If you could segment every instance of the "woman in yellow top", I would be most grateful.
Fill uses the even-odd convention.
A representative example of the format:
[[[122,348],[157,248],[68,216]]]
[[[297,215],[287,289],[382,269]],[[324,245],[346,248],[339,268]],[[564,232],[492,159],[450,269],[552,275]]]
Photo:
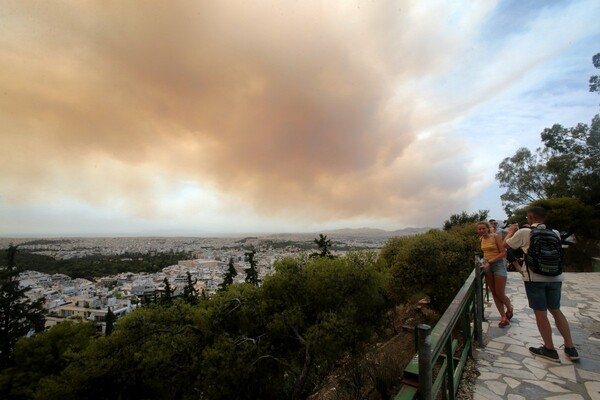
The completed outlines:
[[[482,221],[477,223],[476,228],[480,238],[481,248],[485,262],[482,266],[487,284],[493,296],[494,302],[501,316],[501,320],[498,326],[503,327],[510,325],[509,321],[513,315],[513,308],[511,303],[505,292],[507,277],[507,270],[504,261],[506,254],[501,237],[492,231],[488,221]]]

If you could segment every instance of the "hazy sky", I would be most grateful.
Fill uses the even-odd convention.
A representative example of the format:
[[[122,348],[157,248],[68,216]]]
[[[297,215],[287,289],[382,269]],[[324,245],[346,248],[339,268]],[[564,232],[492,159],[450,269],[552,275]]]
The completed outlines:
[[[494,177],[500,161],[523,146],[537,148],[541,130],[557,122],[569,127],[579,122],[589,123],[599,109],[600,96],[588,92],[588,77],[597,73],[590,59],[600,51],[600,1],[310,1],[275,0],[155,1],[1,1],[0,8],[0,235],[157,234],[305,231],[367,226],[393,230],[409,226],[440,226],[452,213],[490,209],[493,217],[504,218]]]

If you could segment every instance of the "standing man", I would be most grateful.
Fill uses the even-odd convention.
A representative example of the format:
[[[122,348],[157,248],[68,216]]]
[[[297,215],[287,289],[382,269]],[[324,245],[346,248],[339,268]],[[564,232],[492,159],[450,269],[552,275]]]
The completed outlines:
[[[525,262],[523,276],[529,307],[533,309],[538,329],[541,335],[544,345],[538,348],[530,346],[529,351],[533,354],[555,362],[560,363],[559,357],[552,340],[552,328],[547,314],[548,310],[552,315],[556,326],[564,340],[564,352],[573,361],[579,359],[578,353],[574,346],[568,321],[560,309],[561,289],[564,278],[562,272],[555,276],[551,276],[535,273],[532,267]],[[529,209],[527,213],[527,218],[530,228],[519,228],[517,224],[511,225],[504,240],[504,245],[513,249],[522,249],[526,254],[529,250],[531,233],[532,229],[546,229],[544,223],[546,216],[546,209],[536,206]],[[557,231],[553,231],[559,238],[561,237]]]
[[[495,233],[499,235],[502,239],[503,233],[502,229],[498,227],[498,223],[495,219],[491,219],[488,221],[491,226],[493,233]]]

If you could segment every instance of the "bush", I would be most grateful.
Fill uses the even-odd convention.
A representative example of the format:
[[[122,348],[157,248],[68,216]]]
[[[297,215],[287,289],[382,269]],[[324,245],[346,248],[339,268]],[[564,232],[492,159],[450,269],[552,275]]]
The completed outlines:
[[[232,285],[196,306],[177,301],[167,306],[154,305],[136,310],[120,319],[111,336],[94,338],[68,364],[60,365],[63,370],[42,376],[34,397],[40,399],[129,398],[191,399],[208,398],[216,400],[237,398],[296,399],[305,398],[340,359],[352,352],[357,352],[374,337],[379,329],[386,305],[381,274],[374,268],[376,259],[373,253],[360,253],[338,258],[308,258],[286,259],[275,263],[276,273],[266,278],[261,287],[245,283]]]
[[[461,226],[455,227],[449,232],[434,230],[415,236],[400,237],[391,239],[382,249],[380,265],[387,266],[391,275],[388,289],[391,297],[398,302],[404,302],[417,293],[423,293],[431,298],[431,306],[442,313],[451,302],[473,268],[473,261],[474,253],[479,250],[475,234],[475,228],[470,224]]]

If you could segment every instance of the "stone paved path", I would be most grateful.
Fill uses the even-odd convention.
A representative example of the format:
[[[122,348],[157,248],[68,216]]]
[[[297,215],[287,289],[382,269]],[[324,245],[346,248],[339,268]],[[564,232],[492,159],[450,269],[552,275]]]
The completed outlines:
[[[542,343],[537,328],[532,310],[528,307],[524,287],[519,274],[510,271],[507,286],[507,293],[514,305],[514,316],[508,328],[498,328],[499,316],[490,296],[490,303],[486,303],[485,311],[484,334],[486,338],[486,347],[475,351],[476,363],[480,374],[475,385],[474,400],[499,399],[519,400],[530,399],[579,400],[585,399],[600,400],[600,273],[566,273],[563,285],[561,308],[570,323],[573,339],[580,356],[580,361],[571,362],[566,356],[563,349],[558,347],[564,343],[556,328],[550,315],[550,320],[553,327],[553,338],[561,359],[560,364],[534,357],[527,349],[531,346],[539,347]]]

